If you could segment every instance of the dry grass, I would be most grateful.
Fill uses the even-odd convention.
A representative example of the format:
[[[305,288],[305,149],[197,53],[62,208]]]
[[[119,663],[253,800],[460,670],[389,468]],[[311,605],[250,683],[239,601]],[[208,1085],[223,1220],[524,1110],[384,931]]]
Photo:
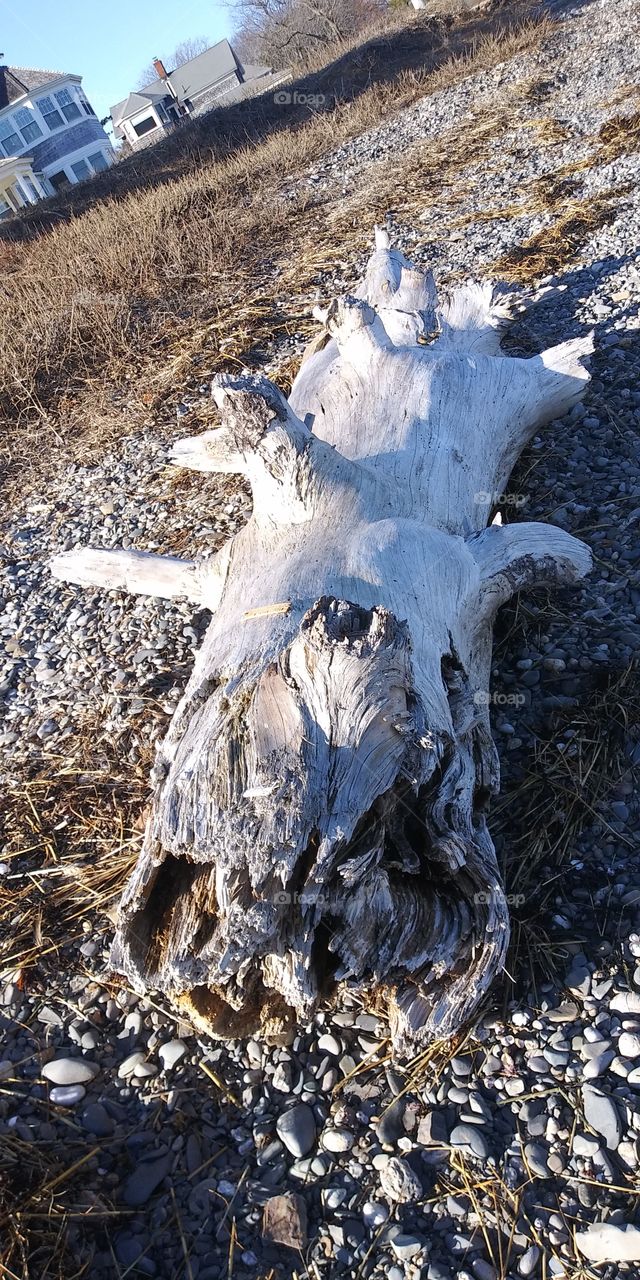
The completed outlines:
[[[601,162],[610,162],[634,151],[640,150],[640,111],[631,114],[615,116],[603,124],[599,133]]]
[[[82,926],[91,920],[91,937],[97,938],[111,927],[111,915],[139,850],[148,787],[149,757],[135,766],[122,760],[126,743],[110,744],[97,722],[87,722],[70,758],[53,758],[27,775],[3,780],[3,860],[11,865],[0,890],[0,967],[36,1004],[57,999],[57,974],[68,964],[69,946],[87,936]],[[15,1280],[66,1280],[91,1274],[92,1235],[122,1221],[125,1212],[108,1198],[88,1189],[88,1176],[94,1186],[101,1147],[87,1149],[87,1137],[74,1117],[64,1115],[67,1134],[64,1143],[42,1139],[26,1139],[17,1132],[4,1136],[0,1151],[0,1275]],[[0,1095],[14,1110],[24,1095],[32,1096],[30,1086],[17,1071],[16,1079],[2,1080]],[[79,1247],[85,1261],[81,1265],[77,1243],[70,1247],[69,1228],[80,1223],[86,1244]],[[50,1102],[33,1102],[47,1121]]]
[[[550,225],[542,229],[497,259],[492,268],[500,278],[521,284],[528,284],[543,276],[558,272],[562,267],[574,260],[580,248],[596,230],[614,220],[617,212],[616,198],[626,192],[622,188],[588,200],[573,199],[561,200],[561,215]],[[551,194],[550,199],[551,207],[558,207]]]
[[[142,818],[148,795],[149,753],[136,766],[126,759],[127,743],[102,738],[98,722],[86,723],[75,739],[71,756],[53,756],[27,773],[5,781],[2,831],[3,859],[17,869],[3,879],[0,894],[0,917],[5,922],[0,947],[0,968],[37,987],[42,962],[47,966],[62,947],[81,937],[83,919],[102,915],[105,928],[138,853],[142,837]]]
[[[512,938],[506,973],[513,976],[524,972],[529,980],[539,974],[548,979],[554,977],[558,967],[566,966],[566,953],[551,941],[542,922],[552,914],[557,894],[561,894],[571,858],[576,856],[581,835],[596,821],[629,767],[624,751],[625,736],[640,716],[640,671],[633,665],[615,674],[604,689],[592,689],[575,709],[556,711],[545,730],[538,732],[526,774],[502,791],[492,810],[491,830],[504,847],[502,873],[508,894],[523,901],[512,910]],[[511,998],[511,981],[505,987],[505,998]],[[550,601],[548,613],[560,617]],[[520,620],[516,616],[513,626],[519,628]],[[516,611],[524,613],[524,606],[519,604]],[[617,833],[616,839],[630,843]]]
[[[68,1142],[56,1149],[53,1143],[26,1141],[15,1134],[4,1135],[0,1157],[0,1269],[4,1280],[35,1280],[38,1276],[51,1280],[69,1280],[90,1274],[90,1247],[85,1262],[78,1267],[78,1258],[69,1251],[67,1237],[70,1223],[79,1220],[99,1221],[108,1231],[110,1219],[122,1219],[122,1211],[114,1210],[109,1199],[87,1189],[87,1173],[97,1165],[101,1146],[87,1150],[86,1138],[70,1121]],[[16,1097],[10,1081],[0,1092]]]
[[[197,164],[174,179],[107,201],[23,244],[3,243],[6,294],[0,319],[2,407],[7,425],[6,462],[29,465],[34,429],[50,443],[64,444],[67,454],[83,442],[77,427],[90,415],[120,428],[111,387],[127,378],[126,397],[141,417],[158,396],[206,356],[207,372],[249,362],[259,346],[300,327],[303,318],[274,306],[274,283],[293,261],[299,264],[317,252],[318,220],[308,188],[294,186],[294,178],[341,143],[391,116],[428,93],[539,44],[551,30],[546,20],[503,21],[470,44],[464,23],[448,41],[436,70],[402,70],[393,78],[374,83],[350,101],[336,100],[331,110],[309,115],[294,127],[274,131],[256,145],[238,147],[224,159],[209,161],[200,153]]]

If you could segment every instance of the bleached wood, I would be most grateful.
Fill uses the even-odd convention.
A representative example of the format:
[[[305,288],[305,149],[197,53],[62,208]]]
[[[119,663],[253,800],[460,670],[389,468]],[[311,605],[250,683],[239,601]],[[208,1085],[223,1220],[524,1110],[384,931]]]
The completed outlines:
[[[77,548],[57,555],[50,562],[51,573],[60,580],[83,586],[97,586],[110,590],[117,590],[163,598],[184,598],[214,609],[217,605],[223,587],[228,557],[228,550],[207,560],[193,561],[136,551],[86,548]]]
[[[224,426],[173,446],[173,461],[200,471],[240,471],[251,483],[254,513],[221,554],[212,584],[207,566],[160,571],[160,583],[198,580],[198,598],[217,608],[154,767],[154,803],[142,853],[123,898],[111,962],[139,989],[162,988],[204,1029],[224,1037],[254,1032],[283,1037],[293,1020],[307,1017],[341,982],[387,1000],[396,1050],[408,1051],[437,1035],[450,1035],[471,1013],[503,962],[508,939],[508,909],[486,820],[487,803],[498,788],[498,762],[487,711],[494,612],[513,592],[541,581],[572,582],[588,571],[590,554],[575,538],[546,524],[489,525],[493,494],[504,493],[513,464],[530,436],[582,396],[588,376],[581,363],[591,339],[566,343],[529,360],[509,358],[498,347],[506,307],[487,285],[465,285],[439,304],[432,276],[411,266],[381,232],[358,297],[336,300],[321,314],[322,333],[304,360],[288,401],[262,376],[218,377],[213,385]],[[153,573],[127,579],[153,584]]]

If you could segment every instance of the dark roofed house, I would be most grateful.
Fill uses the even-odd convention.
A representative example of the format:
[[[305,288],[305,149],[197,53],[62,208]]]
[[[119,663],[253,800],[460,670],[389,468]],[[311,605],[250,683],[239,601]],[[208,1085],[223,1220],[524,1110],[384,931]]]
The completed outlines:
[[[17,101],[27,93],[39,89],[60,79],[61,73],[48,70],[0,66],[0,110]]]
[[[288,78],[289,72],[275,72],[268,66],[242,66],[226,38],[169,73],[160,59],[154,60],[158,78],[143,88],[130,94],[126,99],[112,107],[111,114],[115,136],[136,148],[154,142],[188,116],[201,113],[220,103],[236,101],[248,94],[272,87]]]
[[[43,69],[0,66],[0,218],[8,216],[65,186],[72,185],[108,167],[114,160],[113,148],[82,88],[80,76]]]

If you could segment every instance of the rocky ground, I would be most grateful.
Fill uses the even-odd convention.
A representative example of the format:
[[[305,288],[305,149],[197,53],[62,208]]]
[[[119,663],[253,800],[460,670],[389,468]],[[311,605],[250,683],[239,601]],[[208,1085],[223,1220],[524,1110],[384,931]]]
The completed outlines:
[[[586,204],[603,192],[618,191],[614,217],[586,234],[572,263],[530,284],[512,285],[516,315],[506,345],[525,354],[589,329],[596,331],[593,377],[586,401],[532,442],[505,497],[489,496],[509,519],[550,519],[591,543],[596,569],[582,589],[516,606],[502,618],[498,630],[492,720],[502,760],[503,797],[493,826],[514,900],[518,943],[509,977],[466,1037],[410,1064],[390,1062],[385,1024],[348,997],[283,1048],[214,1044],[197,1037],[162,1006],[120,987],[106,967],[113,896],[102,887],[92,909],[94,865],[104,848],[61,851],[55,830],[74,829],[77,786],[107,787],[114,758],[131,778],[146,777],[151,748],[179,697],[207,618],[188,606],[64,587],[52,580],[46,566],[54,551],[87,544],[207,554],[246,518],[250,499],[235,480],[177,480],[165,463],[167,440],[191,432],[205,395],[176,393],[175,416],[92,463],[65,469],[3,523],[4,578],[0,598],[0,686],[6,707],[0,733],[6,794],[26,818],[21,842],[10,827],[0,872],[0,899],[12,944],[0,992],[0,1192],[14,1219],[2,1227],[8,1275],[178,1278],[386,1276],[391,1280],[466,1280],[635,1275],[640,1254],[637,1205],[640,1125],[640,906],[634,766],[640,763],[636,662],[640,638],[640,479],[636,457],[640,415],[640,273],[634,254],[640,235],[639,143],[593,159],[591,140],[612,117],[636,115],[640,44],[635,2],[562,6],[559,30],[543,50],[434,95],[392,122],[344,146],[305,179],[318,201],[347,201],[361,171],[511,96],[526,79],[544,87],[514,129],[517,165],[500,166],[501,134],[470,165],[467,203],[431,205],[426,222],[409,226],[398,206],[387,219],[400,247],[446,278],[483,270],[555,220],[545,208],[484,220],[482,211],[512,205],[526,183],[584,160],[577,196]],[[544,115],[565,132],[551,151],[538,145],[532,122]],[[117,812],[127,785],[116,778],[112,825],[105,849],[118,845]],[[43,840],[43,777],[55,783],[47,840]],[[126,863],[140,835],[127,831],[118,846]],[[339,272],[317,283],[327,295],[344,285]],[[66,922],[61,939],[50,914],[50,896]],[[490,172],[491,196],[481,202],[477,177]]]

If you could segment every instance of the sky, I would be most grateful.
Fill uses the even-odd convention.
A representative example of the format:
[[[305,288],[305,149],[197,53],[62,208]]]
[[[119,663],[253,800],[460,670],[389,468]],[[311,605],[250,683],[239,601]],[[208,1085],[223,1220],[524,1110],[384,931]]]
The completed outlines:
[[[211,44],[232,34],[232,15],[226,6],[213,0],[108,0],[98,3],[94,0],[0,0],[0,64],[65,71],[82,76],[83,87],[98,116],[103,117],[134,88],[141,72],[156,55],[167,57],[183,39],[206,36]]]

